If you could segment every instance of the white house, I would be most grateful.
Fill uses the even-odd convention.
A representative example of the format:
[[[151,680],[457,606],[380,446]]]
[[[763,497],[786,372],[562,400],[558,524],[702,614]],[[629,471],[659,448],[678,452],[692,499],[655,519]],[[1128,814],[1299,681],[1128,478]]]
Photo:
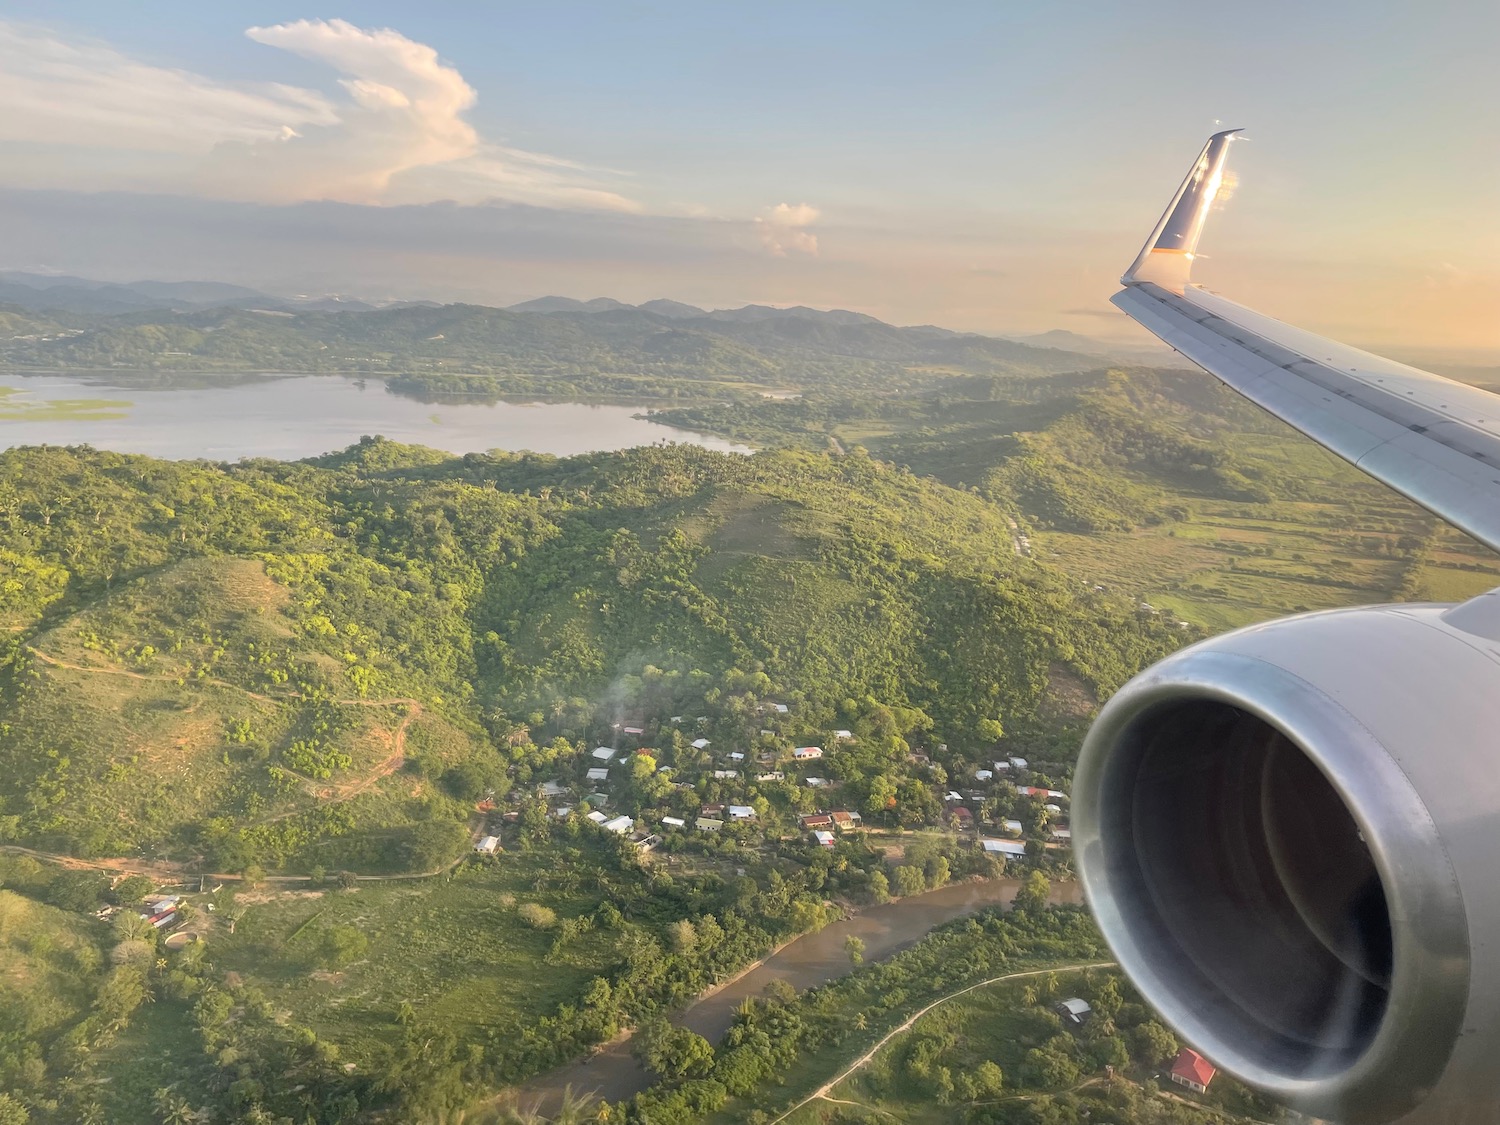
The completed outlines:
[[[840,741],[851,741],[855,739],[852,731],[845,729],[840,729],[833,732],[836,739]]]
[[[949,791],[944,798],[945,802],[952,803],[962,802],[964,798],[958,791]]]
[[[691,746],[696,749],[703,749],[711,745],[711,741],[709,739],[701,737],[692,741]]]
[[[1069,827],[1061,825],[1052,825],[1050,831],[1052,838],[1060,840],[1071,840],[1071,831]]]
[[[1011,819],[1005,819],[1000,822],[1003,830],[1018,836],[1022,835],[1024,831],[1023,825],[1019,820]]]
[[[761,773],[756,775],[757,782],[768,782],[784,780],[784,773],[780,771],[773,771],[771,772]]]
[[[565,819],[570,815],[573,810],[571,806],[562,806],[552,811],[553,815],[558,819]]]
[[[728,805],[728,811],[731,819],[738,821],[750,820],[755,819],[756,815],[755,810],[750,806]]]
[[[998,772],[1006,772],[1011,768],[1009,761],[995,761],[993,765],[994,770]]]
[[[588,769],[586,775],[587,779],[591,781],[602,781],[607,780],[609,773],[609,769],[605,767],[594,767]]]
[[[1025,845],[1022,841],[985,838],[981,842],[984,851],[988,853],[1020,858],[1025,856]]]
[[[711,832],[719,831],[723,826],[723,821],[719,819],[706,817],[700,817],[696,820],[695,825],[700,831]]]
[[[592,757],[598,760],[607,762],[612,760],[616,755],[617,751],[608,747],[598,747],[592,751]]]
[[[662,825],[674,828],[684,828],[687,822],[681,818],[670,816],[662,816],[661,821]]]
[[[809,786],[815,788],[822,788],[827,787],[829,783],[826,778],[809,776],[805,779],[805,783]]]
[[[794,759],[803,761],[821,759],[823,755],[823,751],[821,747],[811,746],[793,748],[792,754]]]
[[[986,769],[979,769],[975,771],[975,778],[980,781],[990,781],[994,776],[993,771]]]
[[[814,839],[820,846],[830,848],[834,847],[836,843],[836,839],[833,833],[828,831],[819,830],[813,832]]]
[[[1050,813],[1059,813],[1062,811],[1059,805],[1052,803],[1048,803],[1043,806]]]
[[[601,826],[606,830],[614,833],[623,835],[633,831],[634,825],[633,818],[627,815],[621,815],[611,820],[605,821]]]
[[[1011,756],[1008,760],[1010,766],[1014,768],[1023,770],[1028,768],[1029,763],[1026,758],[1015,756]]]
[[[498,837],[491,835],[486,835],[474,845],[474,852],[481,854],[494,854],[498,848],[499,844]]]
[[[540,786],[540,791],[543,797],[550,799],[563,796],[567,793],[567,789],[560,783],[556,781],[545,781]]]
[[[1091,1013],[1091,1007],[1088,1002],[1080,998],[1075,997],[1062,1000],[1057,1006],[1059,1013],[1074,1023],[1082,1023]]]
[[[727,756],[734,761],[741,761],[745,760],[746,755],[741,752],[732,752]]]
[[[608,819],[604,813],[594,810],[587,813],[587,819],[597,824],[602,824]]]
[[[725,780],[738,778],[740,775],[738,770],[726,769],[713,770],[713,777],[716,779]]]

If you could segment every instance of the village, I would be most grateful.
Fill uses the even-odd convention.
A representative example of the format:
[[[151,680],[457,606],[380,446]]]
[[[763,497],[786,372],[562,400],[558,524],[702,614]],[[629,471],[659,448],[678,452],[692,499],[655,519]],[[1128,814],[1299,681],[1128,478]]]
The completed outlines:
[[[969,761],[938,741],[918,749],[881,731],[871,735],[845,727],[814,732],[798,722],[792,705],[772,701],[748,703],[761,725],[752,728],[744,720],[744,705],[718,717],[673,715],[654,720],[636,713],[613,720],[591,751],[557,755],[546,777],[538,771],[503,797],[491,792],[480,805],[485,824],[473,850],[484,856],[504,850],[507,827],[541,815],[556,821],[578,816],[601,830],[624,838],[640,852],[712,850],[715,837],[736,843],[834,849],[844,837],[881,837],[886,854],[900,857],[902,836],[934,829],[1002,864],[1023,862],[1065,868],[1070,858],[1069,796],[1023,756],[1010,755]]]

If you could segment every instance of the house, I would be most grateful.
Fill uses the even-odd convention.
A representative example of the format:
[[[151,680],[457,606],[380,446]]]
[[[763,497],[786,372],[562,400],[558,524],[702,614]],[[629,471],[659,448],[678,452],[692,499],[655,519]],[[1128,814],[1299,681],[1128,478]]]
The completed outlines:
[[[623,727],[623,733],[632,736],[640,736],[645,734],[645,727],[637,725],[627,725]]]
[[[703,749],[708,747],[712,743],[709,739],[701,737],[692,741],[691,746],[696,749]]]
[[[1062,810],[1060,806],[1054,803],[1048,803],[1043,806],[1047,812],[1055,814],[1061,813]]]
[[[1091,1007],[1088,1002],[1080,998],[1075,997],[1062,1000],[1056,1004],[1056,1010],[1066,1020],[1074,1024],[1082,1024],[1091,1014]]]
[[[1024,828],[1022,824],[1019,820],[1011,819],[1004,819],[1000,822],[1003,830],[1016,836],[1021,836],[1024,832]]]
[[[474,851],[479,854],[492,855],[497,851],[500,842],[498,837],[491,835],[486,835],[477,842],[474,846]]]
[[[980,781],[991,781],[994,775],[992,770],[986,769],[979,769],[975,771],[975,778]]]
[[[998,772],[1008,772],[1011,767],[1009,761],[995,761],[993,765],[994,770]]]
[[[836,839],[833,833],[825,830],[819,830],[812,833],[815,842],[820,846],[830,848],[834,847],[836,843]]]
[[[962,794],[956,791],[949,791],[944,798],[945,802],[952,803],[960,802],[964,799]]]
[[[840,729],[833,732],[836,740],[841,741],[854,741],[854,736],[851,730],[844,729]]]
[[[616,834],[625,834],[631,832],[634,827],[634,819],[626,814],[604,822],[601,826],[606,830]]]
[[[608,819],[604,813],[594,810],[587,813],[587,819],[597,824],[603,824]]]
[[[746,756],[743,752],[731,752],[728,756],[731,761],[744,761]]]
[[[639,851],[648,852],[654,849],[661,840],[657,835],[645,832],[636,832],[631,837],[631,842]]]
[[[724,823],[722,820],[708,817],[700,817],[695,821],[695,825],[698,830],[708,832],[716,832],[722,829]]]
[[[607,780],[609,773],[609,769],[605,767],[595,767],[587,769],[586,776],[589,781],[602,781]]]
[[[823,755],[822,747],[810,746],[794,748],[792,752],[793,758],[800,761],[814,760],[821,759]]]
[[[954,821],[964,825],[970,824],[973,815],[970,809],[961,805],[957,805],[951,810],[950,814]]]
[[[756,819],[755,811],[751,806],[729,805],[728,812],[731,820],[738,821],[744,821]]]
[[[598,760],[606,762],[611,761],[616,755],[617,751],[611,748],[605,747],[598,747],[592,751],[592,757]]]
[[[547,781],[540,784],[540,792],[543,797],[550,799],[564,796],[568,790],[560,783],[556,781]]]
[[[1033,786],[1019,786],[1016,791],[1022,795],[1039,798],[1054,799],[1066,798],[1067,794],[1062,791]]]
[[[767,782],[780,781],[784,780],[784,773],[780,771],[764,772],[756,775],[756,781],[761,782]]]
[[[767,705],[770,709],[778,714],[786,714],[790,711],[787,705],[780,703],[771,703]]]
[[[561,806],[553,810],[552,815],[558,819],[565,819],[570,815],[573,810],[571,806]]]
[[[1059,824],[1051,825],[1050,834],[1053,839],[1062,840],[1071,840],[1071,831],[1069,826]]]
[[[1173,1062],[1168,1075],[1172,1081],[1197,1093],[1205,1093],[1216,1074],[1216,1068],[1194,1050],[1184,1047]]]
[[[683,716],[679,715],[669,717],[669,722],[674,725],[679,724],[683,721]]]
[[[826,788],[829,784],[828,779],[820,777],[813,777],[811,776],[804,779],[806,785],[815,788]]]
[[[1024,858],[1026,854],[1026,846],[1022,841],[987,838],[980,841],[986,853],[1001,855],[1014,858]]]
[[[862,827],[860,813],[844,810],[835,810],[829,814],[834,827],[842,831],[849,831]]]
[[[808,814],[801,817],[801,823],[806,830],[831,828],[833,824],[832,817],[824,812],[816,814]]]
[[[1028,762],[1026,758],[1015,756],[1009,756],[1008,761],[1009,765],[1014,768],[1020,770],[1028,769]]]
[[[740,775],[738,770],[726,769],[719,769],[713,771],[712,775],[715,779],[726,780],[738,778]]]
[[[674,828],[684,828],[687,822],[681,818],[670,816],[663,816],[660,823],[664,826]]]

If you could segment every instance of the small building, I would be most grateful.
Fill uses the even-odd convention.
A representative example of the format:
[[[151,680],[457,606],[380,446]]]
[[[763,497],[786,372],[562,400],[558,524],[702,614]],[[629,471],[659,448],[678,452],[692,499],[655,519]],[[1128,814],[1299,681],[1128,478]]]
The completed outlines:
[[[956,803],[961,802],[965,799],[962,794],[956,791],[949,791],[944,797],[945,802],[950,803]]]
[[[1081,998],[1073,997],[1061,1001],[1056,1004],[1056,1010],[1065,1020],[1074,1024],[1081,1024],[1087,1020],[1091,1014],[1091,1005]]]
[[[704,749],[711,745],[711,741],[709,739],[700,737],[692,741],[691,746],[696,749]]]
[[[786,714],[790,711],[787,705],[780,703],[770,703],[768,705],[771,710],[778,714]]]
[[[552,815],[558,819],[565,819],[571,814],[573,810],[571,806],[561,806],[553,810]]]
[[[756,775],[756,781],[761,782],[771,782],[784,780],[784,773],[780,771],[764,772]]]
[[[598,760],[606,762],[610,761],[615,757],[617,752],[615,749],[607,747],[598,747],[592,751],[592,757]]]
[[[1043,806],[1047,812],[1055,814],[1061,813],[1062,810],[1060,806],[1054,803],[1048,803]]]
[[[722,829],[724,822],[719,819],[707,817],[700,817],[695,821],[695,825],[698,830],[708,832],[716,832]]]
[[[1008,858],[1024,858],[1026,854],[1026,846],[1022,841],[990,838],[981,839],[982,848],[986,853],[1002,855]]]
[[[743,752],[734,751],[730,753],[728,756],[731,761],[744,761],[746,756]]]
[[[622,815],[610,820],[603,822],[601,826],[607,831],[622,835],[632,832],[634,828],[634,819],[627,815]]]
[[[608,767],[594,767],[587,770],[586,776],[589,781],[603,781],[608,779],[609,771]]]
[[[597,824],[604,824],[608,818],[605,814],[594,809],[587,814],[587,819]]]
[[[1069,826],[1060,824],[1055,824],[1050,827],[1050,834],[1053,839],[1062,840],[1071,840],[1071,830]]]
[[[833,823],[831,815],[823,813],[808,814],[801,817],[801,823],[805,829],[827,829],[832,827]]]
[[[821,759],[823,755],[822,747],[811,746],[793,748],[792,755],[795,760],[804,761]]]
[[[1024,828],[1022,824],[1019,820],[1011,819],[1003,819],[1000,823],[1002,829],[1011,834],[1017,836],[1021,836],[1024,832]]]
[[[754,808],[749,806],[734,805],[732,804],[728,806],[728,812],[731,820],[736,821],[746,821],[756,819],[756,814]]]
[[[993,767],[996,772],[1008,772],[1011,767],[1009,761],[997,761],[993,763]]]
[[[993,771],[988,769],[976,769],[974,777],[980,781],[989,781],[993,779],[994,775]]]
[[[834,810],[829,814],[834,827],[842,831],[851,831],[862,827],[860,813],[846,810]]]
[[[487,855],[495,853],[499,846],[499,838],[493,835],[486,835],[477,842],[474,846],[474,851],[479,854],[483,854]]]
[[[840,729],[833,732],[836,740],[841,741],[854,741],[854,736],[852,731],[845,729]]]
[[[1178,1054],[1169,1071],[1169,1076],[1172,1081],[1197,1093],[1205,1093],[1216,1074],[1216,1068],[1194,1050],[1184,1047]]]
[[[674,828],[685,828],[686,822],[684,819],[672,816],[663,816],[660,823],[664,826]]]
[[[731,769],[718,769],[713,771],[712,775],[715,779],[724,780],[737,779],[740,775],[740,771]]]
[[[640,736],[645,734],[645,727],[637,725],[627,725],[623,727],[623,733],[630,736]]]
[[[810,776],[804,779],[807,786],[815,788],[824,788],[828,787],[829,783],[828,779],[821,777],[816,777]]]
[[[541,795],[545,798],[550,799],[561,797],[566,795],[568,789],[559,782],[555,781],[545,781],[539,787]]]
[[[819,830],[812,833],[815,843],[822,847],[833,848],[836,843],[836,838],[832,832],[824,830]]]
[[[954,821],[966,826],[972,821],[973,815],[970,809],[959,804],[950,810],[950,814]]]
[[[675,725],[680,724],[683,720],[683,716],[679,715],[669,717],[669,722]]]
[[[660,843],[660,838],[653,833],[637,832],[631,836],[631,842],[639,851],[648,852],[654,849]]]
[[[1013,768],[1020,770],[1027,769],[1029,764],[1026,758],[1011,755],[1008,759],[1008,764]]]

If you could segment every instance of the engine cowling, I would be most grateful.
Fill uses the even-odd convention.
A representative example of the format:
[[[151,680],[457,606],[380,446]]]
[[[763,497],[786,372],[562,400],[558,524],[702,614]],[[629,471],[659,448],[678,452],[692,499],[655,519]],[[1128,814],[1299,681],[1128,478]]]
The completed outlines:
[[[1389,1123],[1500,1124],[1500,596],[1499,592],[1457,606],[1399,605],[1308,614],[1243,629],[1185,649],[1134,678],[1105,705],[1082,747],[1073,794],[1073,848],[1087,897],[1123,968],[1163,1017],[1212,1061],[1251,1085],[1307,1113],[1350,1125]]]

